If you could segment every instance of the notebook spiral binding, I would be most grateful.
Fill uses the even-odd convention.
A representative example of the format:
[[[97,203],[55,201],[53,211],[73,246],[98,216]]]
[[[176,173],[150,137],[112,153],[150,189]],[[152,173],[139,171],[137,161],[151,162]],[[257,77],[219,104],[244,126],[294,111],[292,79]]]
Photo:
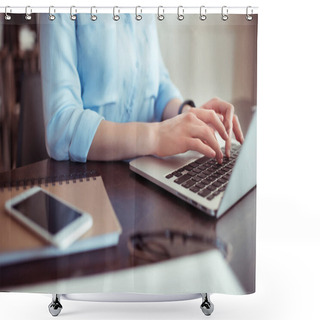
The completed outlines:
[[[56,184],[60,185],[64,183],[68,184],[71,183],[83,182],[84,180],[88,181],[92,180],[96,180],[96,177],[100,174],[95,170],[89,170],[84,172],[76,172],[66,175],[65,174],[54,176],[49,177],[31,178],[20,180],[8,181],[0,183],[0,193],[6,189],[10,190],[13,189],[20,190],[20,188],[25,189],[35,186],[44,186],[46,187],[50,185],[55,186]]]
[[[139,6],[132,8],[127,8],[115,6],[107,8],[100,7],[99,9],[103,14],[107,11],[113,15],[113,21],[120,21],[120,13],[134,13],[137,21],[141,21],[143,17],[142,13],[156,13],[158,21],[163,21],[165,18],[165,14],[169,14],[176,13],[178,21],[183,21],[188,8],[189,13],[198,13],[200,21],[204,21],[207,19],[207,15],[211,13],[220,13],[222,21],[227,21],[231,13],[241,13],[245,14],[245,18],[248,22],[253,20],[253,14],[256,13],[258,8],[250,6],[244,7],[229,7],[225,6],[219,7],[210,7],[200,6],[199,8],[191,7],[186,7],[180,6],[176,8],[159,6],[155,8],[143,8]],[[67,8],[65,7],[58,8],[53,6],[48,7],[39,7],[39,8],[28,6],[22,8],[20,7],[15,7],[5,6],[3,11],[0,7],[0,12],[4,12],[4,19],[10,22],[12,13],[19,13],[23,10],[25,15],[25,19],[29,21],[32,19],[32,13],[48,13],[48,18],[51,22],[55,20],[55,13],[60,13],[69,11],[71,21],[76,21],[78,13],[90,13],[90,20],[95,21],[98,19],[98,8],[94,6],[87,8],[83,8],[72,6]],[[132,12],[133,8],[134,12]]]

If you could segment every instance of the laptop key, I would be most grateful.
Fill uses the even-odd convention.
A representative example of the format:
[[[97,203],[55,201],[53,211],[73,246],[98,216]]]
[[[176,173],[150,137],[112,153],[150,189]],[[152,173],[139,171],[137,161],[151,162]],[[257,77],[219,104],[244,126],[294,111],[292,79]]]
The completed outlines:
[[[189,189],[191,187],[197,182],[191,179],[189,180],[188,180],[182,184],[182,186]]]
[[[201,189],[196,186],[192,186],[189,190],[195,193],[198,193],[200,190]]]
[[[218,188],[217,187],[211,184],[212,185],[210,185],[206,188],[212,191],[214,191]]]
[[[199,178],[203,179],[207,177],[204,173],[201,173],[197,175]]]
[[[206,185],[200,182],[196,185],[196,186],[201,189],[205,187]]]
[[[211,181],[208,179],[203,179],[201,182],[206,185],[208,185],[213,181]]]
[[[205,189],[201,190],[199,193],[198,191],[198,195],[202,196],[203,197],[207,197],[211,192],[211,191],[207,189]]]
[[[175,171],[171,173],[176,177],[181,177],[182,175],[183,174],[179,171]]]
[[[216,191],[211,194],[206,198],[209,200],[211,200],[215,198],[220,192],[220,190],[219,190],[217,191]]]
[[[228,179],[224,176],[220,178],[219,181],[222,181],[224,183],[228,181]]]
[[[181,168],[183,171],[190,171],[194,168],[191,166],[187,165]]]
[[[204,156],[200,158],[195,161],[195,163],[200,164],[202,164],[208,161],[209,159],[210,161],[210,158],[205,156]]]
[[[226,181],[226,180],[227,179],[221,178],[216,181],[221,184],[220,185],[220,186],[224,184]]]
[[[192,177],[188,174],[186,174],[174,180],[175,183],[180,184],[181,184],[190,179]]]
[[[197,163],[193,162],[192,162],[187,165],[193,168],[195,168],[199,166]]]
[[[200,177],[196,176],[194,176],[193,179],[194,180],[197,182],[200,182],[202,179]]]
[[[211,184],[211,185],[215,187],[216,187],[216,188],[221,186],[222,182],[219,182],[218,180],[214,182]]]

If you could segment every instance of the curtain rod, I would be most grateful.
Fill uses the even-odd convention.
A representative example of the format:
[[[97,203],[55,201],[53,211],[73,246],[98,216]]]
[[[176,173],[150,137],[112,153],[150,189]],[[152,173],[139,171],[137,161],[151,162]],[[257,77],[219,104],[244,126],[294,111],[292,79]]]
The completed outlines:
[[[160,6],[156,7],[138,6],[135,7],[125,6],[104,7],[100,6],[73,6],[69,7],[55,6],[46,7],[36,6],[28,6],[24,7],[18,6],[0,6],[0,13],[15,14],[50,13],[52,14],[57,13],[64,13],[75,14],[80,13],[103,14],[125,13],[142,14],[178,14],[182,15],[187,14],[200,14],[204,15],[211,14],[223,14],[227,15],[236,14],[245,14],[250,15],[258,13],[258,7],[254,6],[240,7],[231,6],[209,7],[204,6],[192,7],[184,6],[174,7]]]

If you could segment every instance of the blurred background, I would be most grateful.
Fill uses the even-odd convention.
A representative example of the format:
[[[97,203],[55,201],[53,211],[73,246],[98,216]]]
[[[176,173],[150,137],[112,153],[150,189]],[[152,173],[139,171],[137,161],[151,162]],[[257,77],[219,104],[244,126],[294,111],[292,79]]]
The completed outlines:
[[[158,32],[163,58],[170,73],[171,78],[180,90],[185,99],[193,99],[198,107],[214,97],[218,97],[233,104],[239,117],[244,133],[246,133],[251,117],[252,109],[257,103],[257,34],[258,16],[254,15],[253,21],[247,21],[244,15],[230,15],[227,21],[223,21],[220,14],[208,15],[206,21],[200,21],[199,15],[186,15],[182,22],[178,21],[176,15],[167,15],[163,21],[158,21]]]
[[[37,19],[39,18],[34,15],[32,21],[25,20],[25,16],[21,14],[12,14],[12,20],[6,21],[1,13],[0,20],[0,132],[0,172],[9,170],[32,162],[41,160],[47,157],[44,141],[42,101],[40,79],[39,45]]]
[[[199,21],[199,15],[185,15],[184,21],[178,21],[176,15],[167,15],[163,21],[157,21],[159,40],[164,61],[169,71],[171,78],[180,90],[185,99],[193,99],[198,107],[215,96],[234,104],[244,132],[246,133],[253,109],[257,102],[257,16],[250,22],[246,21],[243,15],[231,15],[226,22],[222,21],[220,15],[209,15],[205,21]],[[12,14],[11,21],[6,21],[1,13],[0,18],[0,165],[0,172],[8,170],[47,158],[43,125],[43,119],[39,51],[39,27],[37,23],[39,16],[33,13],[31,22],[26,20],[23,14]]]

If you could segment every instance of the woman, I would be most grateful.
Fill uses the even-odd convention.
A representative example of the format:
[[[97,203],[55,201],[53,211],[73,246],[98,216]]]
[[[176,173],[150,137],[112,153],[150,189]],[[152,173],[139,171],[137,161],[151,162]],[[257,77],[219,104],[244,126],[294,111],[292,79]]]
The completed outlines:
[[[56,160],[68,160],[84,162],[88,160],[112,160],[127,159],[143,155],[169,156],[190,150],[194,150],[222,162],[223,156],[215,135],[216,131],[226,142],[226,156],[230,155],[231,136],[233,131],[238,142],[243,142],[243,135],[232,105],[216,98],[209,101],[197,109],[190,100],[183,104],[181,95],[170,79],[161,57],[154,17],[146,15],[140,22],[135,21],[135,15],[122,15],[120,21],[114,22],[110,15],[102,15],[93,23],[88,14],[79,14],[76,21],[71,21],[69,14],[56,15],[55,21],[49,21],[48,16],[43,14],[41,18],[40,36],[42,81],[47,148],[49,155]]]

